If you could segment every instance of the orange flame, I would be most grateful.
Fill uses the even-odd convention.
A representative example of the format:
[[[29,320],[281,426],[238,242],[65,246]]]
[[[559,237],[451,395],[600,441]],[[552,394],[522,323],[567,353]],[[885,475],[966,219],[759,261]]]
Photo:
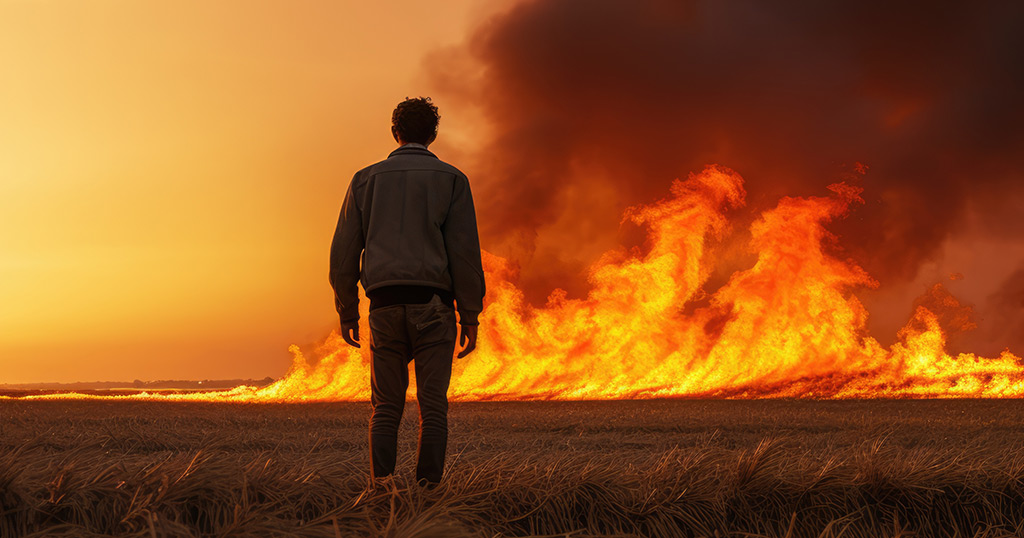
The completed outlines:
[[[935,313],[920,305],[894,345],[887,349],[866,334],[867,311],[851,291],[876,284],[857,264],[835,258],[823,249],[823,241],[833,238],[823,225],[847,212],[850,203],[862,202],[859,188],[840,183],[830,186],[831,197],[784,198],[752,224],[750,248],[758,255],[752,268],[738,271],[710,297],[701,291],[715,263],[708,243],[721,238],[729,225],[724,213],[745,203],[742,177],[727,168],[713,166],[683,181],[674,181],[668,199],[628,210],[625,218],[648,228],[649,250],[643,254],[621,250],[606,253],[589,271],[590,291],[585,299],[567,299],[564,291],[555,289],[544,308],[529,306],[513,282],[514,270],[506,259],[483,253],[489,289],[477,352],[455,363],[450,395],[455,400],[602,399],[669,397],[803,397],[828,398],[923,397],[1004,397],[1024,395],[1024,368],[1019,357],[1005,350],[998,358],[980,358],[972,354],[949,355],[945,351],[945,337]],[[295,345],[292,368],[282,379],[264,388],[239,387],[229,391],[161,396],[141,394],[129,398],[267,402],[369,399],[369,352],[348,347],[335,332],[315,352],[321,359],[311,366]]]

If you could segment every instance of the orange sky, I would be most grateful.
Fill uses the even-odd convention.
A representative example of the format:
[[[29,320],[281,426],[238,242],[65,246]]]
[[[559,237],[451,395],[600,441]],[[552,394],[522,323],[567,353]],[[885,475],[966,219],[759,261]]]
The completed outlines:
[[[283,375],[290,361],[289,344],[319,341],[337,322],[327,278],[327,253],[343,192],[354,170],[386,156],[394,144],[389,131],[390,110],[404,97],[425,94],[424,56],[460,42],[489,7],[485,0],[450,0],[441,8],[424,2],[334,2],[91,0],[87,2],[0,1],[0,269],[0,383],[147,379],[257,378]],[[442,102],[442,136],[458,137],[459,110]]]

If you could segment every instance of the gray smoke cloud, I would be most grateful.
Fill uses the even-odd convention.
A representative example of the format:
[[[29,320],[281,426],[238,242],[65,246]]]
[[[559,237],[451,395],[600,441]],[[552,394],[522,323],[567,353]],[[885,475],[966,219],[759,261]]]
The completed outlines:
[[[437,101],[481,110],[490,132],[465,166],[474,184],[485,248],[521,260],[521,284],[530,299],[539,303],[554,286],[578,295],[586,289],[584,270],[598,253],[616,244],[635,242],[643,235],[619,225],[624,208],[665,196],[670,181],[715,162],[737,170],[747,182],[749,215],[774,205],[781,195],[822,195],[826,184],[849,177],[859,161],[870,168],[860,181],[867,202],[831,229],[840,236],[841,256],[853,258],[885,286],[903,286],[914,279],[922,263],[935,257],[952,231],[963,225],[969,207],[983,207],[990,227],[1024,242],[1019,207],[999,202],[1002,193],[1021,193],[1024,161],[1024,106],[1024,4],[1011,2],[939,2],[935,3],[833,2],[551,0],[524,2],[481,25],[464,48],[431,56],[428,67],[440,92]],[[1008,308],[1019,279],[990,290],[995,299],[977,298],[976,308]],[[984,197],[986,205],[968,204]]]

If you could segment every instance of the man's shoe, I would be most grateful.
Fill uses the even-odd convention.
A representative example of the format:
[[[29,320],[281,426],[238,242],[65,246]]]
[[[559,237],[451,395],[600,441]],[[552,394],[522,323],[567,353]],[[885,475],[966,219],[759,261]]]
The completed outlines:
[[[370,477],[368,481],[367,490],[372,493],[389,492],[397,489],[395,482],[394,475],[387,475],[380,477]]]
[[[432,481],[422,478],[417,481],[417,485],[421,488],[429,491],[434,490],[440,486],[440,482]]]

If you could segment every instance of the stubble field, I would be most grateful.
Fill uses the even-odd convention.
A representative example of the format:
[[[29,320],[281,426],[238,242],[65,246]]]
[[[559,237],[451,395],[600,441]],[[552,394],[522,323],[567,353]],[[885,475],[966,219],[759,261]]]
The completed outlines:
[[[1024,401],[700,401],[452,403],[448,468],[444,484],[433,491],[411,485],[415,454],[416,406],[410,402],[401,431],[399,472],[393,484],[367,490],[367,403],[251,405],[105,401],[7,401],[0,401],[0,536],[575,536],[850,536],[1024,536]]]

